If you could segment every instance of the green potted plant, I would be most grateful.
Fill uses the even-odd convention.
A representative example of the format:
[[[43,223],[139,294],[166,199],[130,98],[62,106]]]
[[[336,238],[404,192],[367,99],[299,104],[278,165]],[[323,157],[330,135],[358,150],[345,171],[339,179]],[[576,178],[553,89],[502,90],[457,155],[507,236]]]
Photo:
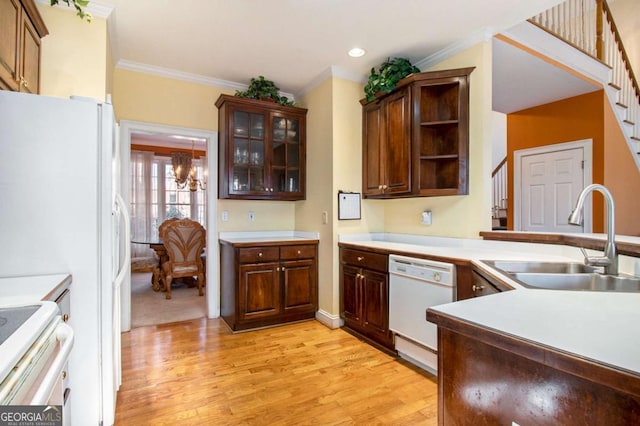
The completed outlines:
[[[364,88],[367,101],[372,101],[379,92],[388,93],[395,89],[398,82],[403,78],[413,73],[421,71],[406,58],[389,58],[381,64],[378,71],[372,68],[368,81]]]
[[[271,100],[279,104],[287,106],[292,106],[294,102],[290,100],[285,96],[279,96],[279,89],[272,80],[265,80],[264,76],[260,76],[257,78],[251,78],[248,88],[244,91],[236,91],[235,96],[254,99],[265,100]]]
[[[92,15],[84,10],[88,5],[89,0],[50,0],[50,5],[53,6],[57,5],[61,1],[65,3],[69,6],[73,6],[76,10],[76,15],[82,19],[86,19],[90,23],[92,19]]]

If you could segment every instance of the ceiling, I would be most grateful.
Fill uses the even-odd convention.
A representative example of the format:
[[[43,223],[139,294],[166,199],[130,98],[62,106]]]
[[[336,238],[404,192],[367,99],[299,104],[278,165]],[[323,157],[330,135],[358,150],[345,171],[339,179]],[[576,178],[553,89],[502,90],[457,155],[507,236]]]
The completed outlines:
[[[223,80],[232,83],[247,84],[250,78],[262,75],[276,83],[283,92],[301,94],[329,70],[342,77],[364,82],[371,68],[377,66],[389,57],[405,57],[418,65],[439,52],[473,40],[478,41],[516,24],[560,2],[560,0],[488,0],[482,1],[460,0],[262,0],[91,0],[90,6],[112,8],[109,24],[115,66],[137,66],[182,73],[203,79]],[[355,46],[364,48],[368,53],[360,58],[350,58],[346,51]]]

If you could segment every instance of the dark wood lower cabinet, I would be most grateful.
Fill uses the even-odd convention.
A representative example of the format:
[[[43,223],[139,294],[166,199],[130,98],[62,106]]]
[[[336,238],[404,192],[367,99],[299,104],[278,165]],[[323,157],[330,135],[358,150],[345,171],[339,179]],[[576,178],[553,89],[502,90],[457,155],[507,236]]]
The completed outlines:
[[[317,240],[312,240],[308,243],[260,243],[260,245],[221,241],[221,316],[233,331],[243,330],[314,318],[318,304],[317,279]]]
[[[389,327],[389,280],[387,270],[388,255],[384,254],[341,248],[340,283],[341,316],[344,321],[344,327],[375,344],[387,349],[393,350],[393,337]]]
[[[636,376],[511,337],[497,334],[468,324],[457,327],[451,318],[444,318],[445,327],[436,319],[439,324],[438,333],[438,424],[443,425],[509,425],[513,424],[528,425],[623,425],[640,424],[640,379]]]

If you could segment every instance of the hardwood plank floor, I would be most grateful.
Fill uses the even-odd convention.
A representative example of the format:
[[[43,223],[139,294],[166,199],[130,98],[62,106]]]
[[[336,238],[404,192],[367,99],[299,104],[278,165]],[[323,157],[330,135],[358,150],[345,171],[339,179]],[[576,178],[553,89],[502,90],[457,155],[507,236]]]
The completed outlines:
[[[221,319],[204,319],[137,328],[122,336],[123,381],[117,397],[116,425],[289,425],[312,424],[345,425],[361,424],[428,425],[437,424],[437,383],[435,377],[403,361],[385,354],[341,330],[331,330],[315,320],[233,335]]]

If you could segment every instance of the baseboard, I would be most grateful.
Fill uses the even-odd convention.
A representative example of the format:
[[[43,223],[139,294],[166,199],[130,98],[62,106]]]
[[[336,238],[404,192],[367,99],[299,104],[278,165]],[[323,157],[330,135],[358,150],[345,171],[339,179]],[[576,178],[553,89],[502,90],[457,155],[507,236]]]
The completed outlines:
[[[320,309],[316,313],[316,319],[320,322],[326,326],[331,329],[336,329],[341,327],[344,323],[342,319],[341,319],[339,315],[333,315]]]

